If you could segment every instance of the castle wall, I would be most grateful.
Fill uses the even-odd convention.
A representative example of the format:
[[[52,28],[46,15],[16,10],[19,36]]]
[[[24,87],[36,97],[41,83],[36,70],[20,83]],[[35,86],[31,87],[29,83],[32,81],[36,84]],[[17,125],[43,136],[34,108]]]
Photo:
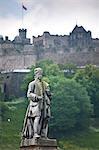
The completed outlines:
[[[9,55],[5,56],[0,56],[0,70],[13,71],[11,70],[17,69],[21,69],[30,67],[36,63],[36,56],[34,54],[30,55],[29,54],[25,55],[21,54],[19,55],[15,55],[9,56],[11,55],[7,56]]]
[[[2,55],[2,45],[0,43],[0,55]]]
[[[99,65],[99,59],[98,61],[99,55],[99,39],[92,39],[91,37],[91,33],[89,30],[88,32],[81,26],[79,27],[76,25],[72,32],[71,31],[70,35],[63,35],[65,36],[59,35],[51,35],[48,31],[44,32],[42,36],[34,37],[33,38],[33,44],[30,44],[32,43],[26,41],[31,40],[26,38],[26,34],[27,30],[25,29],[19,29],[19,36],[16,36],[13,41],[10,41],[7,36],[5,40],[4,41],[1,35],[0,37],[0,42],[1,40],[0,47],[0,70],[10,71],[16,69],[30,68],[33,65],[35,65],[36,61],[44,59],[52,59],[54,62],[59,63],[74,63],[79,66],[81,65],[85,65],[90,63],[95,65]],[[80,48],[78,45],[77,47],[77,43],[79,44],[80,42],[80,47],[82,44],[82,40],[83,42],[87,39],[85,38],[89,38],[87,40],[91,42],[93,43],[87,47],[87,45],[89,43],[85,43],[84,47]],[[76,42],[76,48],[74,45],[73,47],[71,46],[70,45],[71,42]]]
[[[49,51],[45,51],[40,54],[39,59],[40,60],[46,59],[50,59],[59,64],[60,63],[73,63],[79,66],[82,66],[88,64],[92,63],[91,64],[99,66],[99,51],[93,52],[69,52],[59,51],[55,52],[50,50]],[[30,68],[33,64],[34,66],[37,60],[37,56],[34,53],[30,51],[30,54],[28,51],[28,54],[12,55],[10,55],[0,56],[0,70],[13,71],[11,70],[17,69]]]
[[[42,46],[45,48],[56,47],[68,46],[68,37],[66,34],[65,36],[51,35],[48,33],[44,32],[42,36],[34,37],[33,38],[33,45],[37,45]]]
[[[91,64],[99,66],[99,52],[90,52],[92,53],[88,52],[75,52],[71,53],[69,52],[65,52],[59,51],[61,52],[54,53],[50,52],[46,52],[46,53],[42,55],[40,59],[42,60],[45,59],[50,59],[54,61],[54,62],[59,64],[66,63],[73,63],[77,65],[78,66],[83,66],[87,64]]]
[[[0,77],[4,78],[3,79],[1,87],[2,85],[2,92],[4,99],[4,100],[13,99],[15,97],[21,97],[26,96],[26,91],[23,90],[21,86],[22,86],[24,79],[27,73],[28,72],[8,72],[4,73],[0,73]]]

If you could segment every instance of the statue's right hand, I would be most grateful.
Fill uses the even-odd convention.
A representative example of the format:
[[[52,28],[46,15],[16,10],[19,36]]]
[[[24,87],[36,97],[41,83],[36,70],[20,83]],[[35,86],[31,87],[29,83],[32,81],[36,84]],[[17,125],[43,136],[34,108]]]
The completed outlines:
[[[37,96],[36,94],[32,93],[30,93],[29,96],[32,101],[37,102],[41,100],[42,100],[42,96]]]
[[[42,96],[37,96],[38,101],[39,100],[42,100]]]

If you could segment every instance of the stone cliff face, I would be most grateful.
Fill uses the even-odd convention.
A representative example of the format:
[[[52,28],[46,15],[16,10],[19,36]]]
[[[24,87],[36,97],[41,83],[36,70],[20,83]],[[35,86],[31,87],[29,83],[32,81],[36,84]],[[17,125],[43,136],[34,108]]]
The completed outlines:
[[[90,63],[99,66],[99,39],[92,39],[90,31],[86,31],[82,26],[79,27],[76,25],[72,32],[68,35],[61,36],[57,35],[52,35],[51,36],[49,32],[44,32],[42,36],[34,37],[33,38],[33,42],[31,45],[30,40],[26,36],[27,29],[19,29],[19,36],[16,36],[13,41],[9,41],[8,37],[5,37],[5,41],[1,35],[0,37],[0,71],[11,71],[15,69],[17,69],[30,68],[32,64],[33,65],[39,60],[48,59],[52,59],[54,62],[59,63],[71,63],[71,62],[79,66],[82,66]]]

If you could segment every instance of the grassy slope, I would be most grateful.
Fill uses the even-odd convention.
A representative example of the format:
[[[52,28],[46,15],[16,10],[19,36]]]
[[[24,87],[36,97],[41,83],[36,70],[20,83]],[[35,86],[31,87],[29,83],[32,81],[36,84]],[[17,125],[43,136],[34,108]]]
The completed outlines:
[[[65,150],[99,150],[99,132],[96,133],[96,132],[91,131],[91,132],[79,134],[74,136],[68,137],[70,138],[65,138],[64,140],[60,140],[59,143],[60,147]]]
[[[0,150],[17,150],[19,149],[21,133],[23,121],[26,109],[27,103],[26,101],[20,100],[19,101],[12,103],[14,102],[10,102],[6,104],[10,107],[8,108],[10,108],[8,112],[6,112],[6,116],[4,121],[1,122],[1,129],[0,146]],[[92,132],[86,133],[78,134],[75,136],[68,137],[63,140],[60,140],[59,143],[60,147],[65,150],[99,150],[99,132],[95,132],[91,131]],[[8,117],[11,121],[9,123],[8,119]]]
[[[0,145],[0,150],[17,150],[19,149],[20,139],[20,138],[22,127],[24,116],[26,109],[26,104],[27,106],[26,102],[22,101],[21,101],[17,103],[8,103],[9,108],[10,108],[8,112],[7,111],[6,116],[7,116],[4,122],[3,120],[1,123],[1,130]],[[9,119],[12,121],[8,122],[8,120]]]

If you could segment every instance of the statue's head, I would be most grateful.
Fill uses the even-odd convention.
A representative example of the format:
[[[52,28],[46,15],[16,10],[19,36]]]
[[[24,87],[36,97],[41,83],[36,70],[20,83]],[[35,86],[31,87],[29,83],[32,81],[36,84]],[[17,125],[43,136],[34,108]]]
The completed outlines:
[[[42,68],[38,67],[39,68],[35,68],[34,71],[34,75],[36,79],[42,79],[43,72]]]

